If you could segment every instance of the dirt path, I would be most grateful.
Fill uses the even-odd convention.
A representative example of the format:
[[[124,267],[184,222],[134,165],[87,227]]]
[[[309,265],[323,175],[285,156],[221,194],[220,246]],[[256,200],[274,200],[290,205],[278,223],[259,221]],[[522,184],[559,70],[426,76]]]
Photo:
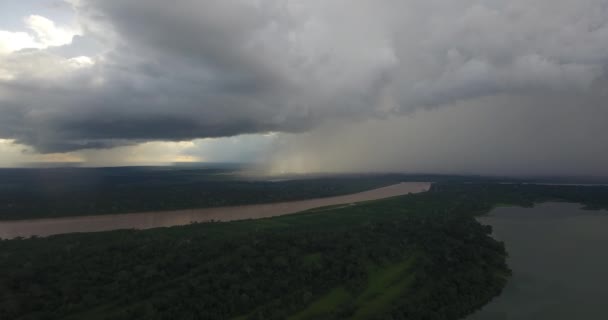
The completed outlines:
[[[348,195],[306,200],[265,204],[181,210],[104,215],[100,215],[11,221],[0,222],[0,238],[7,239],[18,237],[41,236],[78,232],[91,232],[121,229],[145,229],[189,224],[193,222],[218,221],[227,221],[262,218],[289,214],[320,207],[380,199],[411,193],[417,193],[427,191],[430,187],[430,183],[422,182],[406,182],[398,184]]]

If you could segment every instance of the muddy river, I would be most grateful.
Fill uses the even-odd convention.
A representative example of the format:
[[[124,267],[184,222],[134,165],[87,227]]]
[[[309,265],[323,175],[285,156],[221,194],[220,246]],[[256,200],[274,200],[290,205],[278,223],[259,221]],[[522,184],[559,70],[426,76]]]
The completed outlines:
[[[121,229],[145,229],[189,224],[193,222],[218,221],[227,221],[263,218],[288,214],[325,206],[345,204],[379,199],[402,195],[427,191],[430,187],[430,183],[422,182],[406,182],[398,184],[348,195],[297,201],[264,204],[210,208],[152,212],[144,212],[123,214],[101,215],[10,221],[0,221],[0,238],[8,239],[17,237],[42,236],[78,232],[91,232]]]

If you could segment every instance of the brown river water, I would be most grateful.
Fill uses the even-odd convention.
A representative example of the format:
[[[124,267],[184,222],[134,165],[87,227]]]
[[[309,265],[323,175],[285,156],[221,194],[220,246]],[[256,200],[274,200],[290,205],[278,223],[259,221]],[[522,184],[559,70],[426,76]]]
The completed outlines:
[[[398,184],[348,195],[297,201],[250,205],[167,211],[130,213],[124,214],[98,215],[41,219],[35,219],[0,222],[0,238],[7,239],[18,237],[43,236],[79,232],[92,232],[122,229],[144,229],[185,225],[193,222],[228,221],[264,218],[289,214],[325,206],[345,204],[379,199],[427,191],[431,184],[426,182],[406,182]]]

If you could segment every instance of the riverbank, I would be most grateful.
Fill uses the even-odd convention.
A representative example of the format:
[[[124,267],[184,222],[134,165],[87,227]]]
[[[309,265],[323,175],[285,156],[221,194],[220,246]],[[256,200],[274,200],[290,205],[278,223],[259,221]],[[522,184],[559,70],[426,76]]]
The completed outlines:
[[[121,214],[99,215],[8,221],[0,221],[0,238],[9,239],[19,237],[42,236],[79,232],[93,232],[123,229],[145,229],[183,225],[195,222],[222,221],[229,221],[264,218],[290,214],[321,207],[354,203],[358,202],[382,199],[412,193],[424,192],[429,190],[431,183],[425,182],[405,182],[397,184],[348,195],[330,197],[296,201],[263,204],[194,209],[144,212]]]

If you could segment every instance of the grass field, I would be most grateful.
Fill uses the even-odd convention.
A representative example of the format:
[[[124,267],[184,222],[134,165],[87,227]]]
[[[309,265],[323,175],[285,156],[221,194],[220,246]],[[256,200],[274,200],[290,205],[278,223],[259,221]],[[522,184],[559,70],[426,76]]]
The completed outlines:
[[[368,279],[364,289],[360,294],[354,295],[342,286],[337,287],[331,290],[327,293],[313,302],[305,309],[288,318],[290,320],[308,320],[326,317],[330,316],[338,310],[345,308],[352,308],[350,319],[366,319],[376,314],[380,314],[389,307],[391,303],[395,303],[404,294],[412,280],[413,276],[411,268],[415,258],[411,257],[400,262],[390,264],[381,267],[369,265]]]
[[[504,247],[488,236],[487,230],[474,220],[474,214],[491,208],[492,202],[473,201],[458,191],[436,191],[362,203],[353,206],[327,208],[273,218],[222,223],[206,223],[146,230],[120,230],[100,233],[56,235],[46,238],[0,241],[0,312],[12,319],[173,319],[177,318],[270,320],[289,319],[368,319],[382,315],[407,315],[407,319],[423,319],[434,312],[440,312],[447,319],[458,319],[500,292],[506,279],[495,277],[496,272],[508,272],[504,260]],[[441,310],[437,309],[436,301],[442,301]]]
[[[415,259],[413,256],[403,261],[384,267],[373,267],[369,274],[368,286],[355,300],[354,304],[356,309],[352,319],[367,319],[388,309],[391,303],[395,303],[399,298],[403,296],[409,285],[413,279],[414,275],[411,269]]]

